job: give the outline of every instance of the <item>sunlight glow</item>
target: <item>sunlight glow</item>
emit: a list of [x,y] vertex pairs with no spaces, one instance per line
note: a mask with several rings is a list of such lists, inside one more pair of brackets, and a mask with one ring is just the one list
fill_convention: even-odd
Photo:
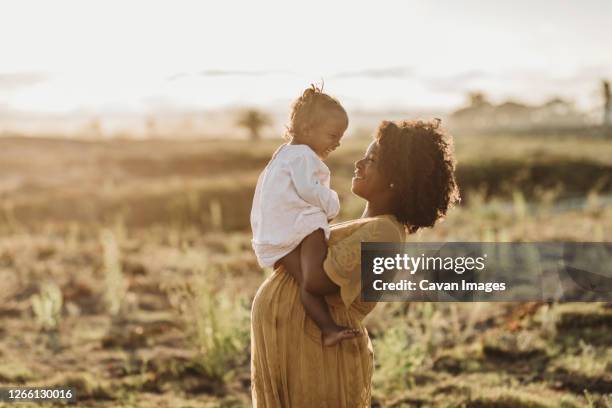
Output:
[[[612,26],[606,20],[612,6],[604,1],[586,1],[577,5],[561,2],[414,1],[386,1],[375,3],[313,1],[308,3],[280,1],[251,2],[147,1],[0,1],[0,50],[0,106],[26,111],[65,112],[77,109],[145,111],[163,106],[204,108],[254,104],[263,105],[285,104],[310,83],[323,78],[329,90],[355,107],[383,109],[434,106],[447,109],[462,103],[464,92],[479,88],[497,98],[522,98],[528,101],[541,101],[556,95],[571,97],[584,106],[592,105],[599,77],[612,74],[612,53],[608,52]],[[34,83],[10,83],[10,74],[38,74],[45,79]]]

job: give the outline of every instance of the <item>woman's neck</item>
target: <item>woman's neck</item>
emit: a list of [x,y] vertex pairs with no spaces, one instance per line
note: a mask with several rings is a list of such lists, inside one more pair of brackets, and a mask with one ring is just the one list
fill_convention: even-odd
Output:
[[381,216],[380,215],[392,214],[390,207],[387,205],[377,203],[373,202],[367,202],[362,218]]

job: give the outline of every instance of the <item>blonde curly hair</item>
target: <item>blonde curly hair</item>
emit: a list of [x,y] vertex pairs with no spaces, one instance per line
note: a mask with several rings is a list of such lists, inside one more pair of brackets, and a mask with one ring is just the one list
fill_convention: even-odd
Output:
[[284,138],[290,141],[297,137],[302,139],[307,137],[309,130],[313,127],[314,123],[333,113],[344,115],[348,123],[348,116],[345,110],[337,99],[323,92],[323,87],[318,87],[313,84],[303,92],[303,94],[294,101],[290,115],[290,121]]

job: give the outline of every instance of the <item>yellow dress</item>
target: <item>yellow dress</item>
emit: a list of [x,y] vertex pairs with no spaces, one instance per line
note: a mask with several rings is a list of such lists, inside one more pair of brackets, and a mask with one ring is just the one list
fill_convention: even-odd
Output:
[[328,254],[324,264],[325,271],[331,280],[340,286],[340,294],[326,297],[332,316],[337,324],[360,329],[364,334],[356,339],[346,340],[333,347],[322,346],[320,329],[305,313],[296,281],[280,267],[261,285],[254,299],[251,314],[251,385],[253,406],[259,408],[343,408],[370,407],[373,360],[372,346],[362,320],[375,307],[375,303],[360,301],[360,242],[395,242],[404,240],[404,229],[393,216],[385,215],[376,217],[359,219],[332,226]]

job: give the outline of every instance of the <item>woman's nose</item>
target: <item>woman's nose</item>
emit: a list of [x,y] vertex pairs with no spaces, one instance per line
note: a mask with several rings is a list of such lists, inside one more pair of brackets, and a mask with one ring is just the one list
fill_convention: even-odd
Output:
[[362,168],[364,159],[361,159],[357,161],[354,164],[356,169],[360,169]]

